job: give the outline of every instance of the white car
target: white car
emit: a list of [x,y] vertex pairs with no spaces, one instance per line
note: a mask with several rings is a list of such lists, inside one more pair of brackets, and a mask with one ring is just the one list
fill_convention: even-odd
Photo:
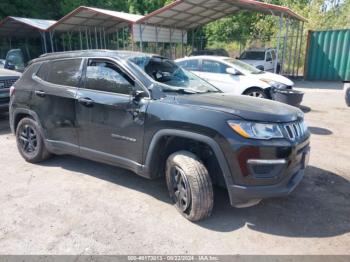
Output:
[[236,59],[226,57],[206,56],[198,56],[196,57],[189,57],[176,60],[177,64],[190,71],[207,81],[222,91],[227,93],[231,93],[239,95],[246,95],[264,98],[271,98],[271,88],[284,89],[292,89],[294,83],[287,78],[280,75],[262,71],[248,64]]
[[278,74],[280,70],[280,66],[279,63],[275,60],[277,59],[276,54],[276,50],[271,48],[258,48],[254,49],[250,49],[245,51],[240,55],[239,60],[243,61],[263,71],[275,72],[274,71],[274,70],[276,62],[277,62],[277,72]]

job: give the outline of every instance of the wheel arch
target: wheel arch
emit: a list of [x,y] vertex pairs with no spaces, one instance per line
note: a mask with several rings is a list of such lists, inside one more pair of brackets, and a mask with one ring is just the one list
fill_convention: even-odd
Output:
[[270,89],[272,88],[268,87],[264,88],[257,86],[253,86],[246,88],[242,93],[242,95],[246,95],[249,91],[256,89],[258,89],[265,93],[270,100],[271,98]]
[[[145,155],[144,168],[145,176],[151,178],[156,178],[160,176],[161,167],[160,163],[165,163],[165,160],[161,158],[165,156],[161,152],[165,153],[166,156],[168,153],[174,153],[171,151],[165,151],[168,145],[167,143],[172,140],[168,138],[175,139],[183,139],[186,141],[190,140],[196,142],[201,143],[209,147],[213,152],[218,164],[226,186],[232,184],[233,184],[232,178],[229,167],[226,161],[224,154],[221,149],[218,143],[214,139],[204,135],[188,131],[172,129],[164,129],[157,132],[153,137],[150,143],[147,151]],[[180,140],[175,140],[176,143]]]
[[15,133],[18,125],[19,123],[22,119],[27,117],[32,119],[36,121],[38,124],[40,128],[40,132],[41,132],[43,136],[43,130],[38,116],[34,111],[27,109],[17,109],[11,114],[10,123],[10,127],[12,132]]

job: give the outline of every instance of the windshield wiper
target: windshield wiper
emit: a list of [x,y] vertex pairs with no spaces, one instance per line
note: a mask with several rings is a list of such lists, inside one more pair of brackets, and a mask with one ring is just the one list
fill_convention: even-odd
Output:
[[252,74],[263,74],[265,72],[261,70],[262,71],[256,72],[252,72]]
[[197,91],[192,89],[186,88],[181,88],[179,89],[164,89],[161,91],[166,92],[174,92],[184,94],[196,94],[200,92]]

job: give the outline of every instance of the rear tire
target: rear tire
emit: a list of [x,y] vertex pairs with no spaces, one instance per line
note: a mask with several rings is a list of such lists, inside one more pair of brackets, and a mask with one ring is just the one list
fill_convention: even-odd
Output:
[[48,159],[51,155],[45,146],[43,138],[40,131],[40,127],[38,126],[37,122],[30,118],[23,118],[19,123],[16,130],[16,135],[17,147],[21,155],[27,162],[34,163],[38,163],[47,159]]
[[166,181],[170,196],[173,201],[176,208],[184,217],[193,222],[201,220],[210,216],[213,208],[214,198],[213,188],[210,176],[206,168],[195,155],[187,151],[179,151],[169,156],[166,163]]
[[268,97],[264,90],[260,88],[254,87],[252,88],[250,88],[243,93],[245,95],[254,97],[259,98],[269,99],[268,98]]

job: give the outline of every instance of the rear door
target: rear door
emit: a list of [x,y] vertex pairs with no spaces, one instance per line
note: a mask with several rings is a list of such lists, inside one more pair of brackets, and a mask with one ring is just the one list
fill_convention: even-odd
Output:
[[145,114],[148,103],[148,99],[142,99],[137,102],[133,100],[132,92],[143,90],[136,81],[118,63],[113,60],[107,59],[88,59],[86,62],[84,85],[78,91],[76,107],[79,139],[80,151],[83,156],[91,159],[120,165],[126,167],[137,167],[142,161],[142,154]]
[[189,59],[176,63],[180,66],[186,69],[187,70],[197,74],[200,73],[200,59]]
[[75,154],[79,152],[76,125],[75,102],[77,90],[81,80],[82,72],[82,58],[73,59],[57,60],[43,63],[33,78],[36,82],[33,93],[32,108],[38,115],[44,130],[46,138],[57,149],[62,149],[66,152],[70,152]]

